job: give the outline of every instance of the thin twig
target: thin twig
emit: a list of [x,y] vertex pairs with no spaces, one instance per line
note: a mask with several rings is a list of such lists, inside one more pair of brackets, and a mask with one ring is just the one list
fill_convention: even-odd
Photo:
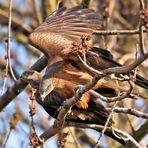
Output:
[[12,0],[9,0],[9,15],[8,30],[8,34],[7,49],[7,57],[6,68],[6,72],[5,76],[2,90],[1,95],[3,94],[5,89],[8,75],[9,68],[10,68],[10,72],[12,76],[13,79],[16,80],[15,75],[14,77],[13,71],[11,65],[11,57],[10,53],[11,53],[10,47],[11,37],[11,14],[12,4]]
[[[139,34],[139,29],[136,29],[132,30],[98,30],[93,32],[93,34],[100,35],[134,35]],[[146,29],[145,31],[144,29],[144,33],[147,33]]]
[[10,128],[5,140],[3,146],[2,144],[2,148],[6,148],[6,145],[11,133],[12,129]]
[[16,80],[16,78],[13,72],[11,64],[11,51],[10,47],[11,41],[11,18],[12,4],[12,0],[9,0],[9,16],[8,29],[8,37],[7,50],[7,58],[10,71],[11,74],[13,79]]
[[141,11],[142,10],[145,9],[145,5],[143,0],[139,0],[140,6]]
[[143,32],[144,28],[143,24],[140,24],[139,29],[139,34],[140,46],[139,51],[140,55],[143,55],[145,50],[144,41],[144,33]]
[[135,132],[131,134],[134,139],[136,139],[137,142],[138,140],[138,142],[142,140],[147,134],[148,124],[148,120],[142,124]]
[[[12,86],[8,88],[6,92],[0,97],[0,111],[1,111],[15,98],[19,93],[23,91],[23,90],[27,85],[29,83],[24,82],[20,77]],[[45,56],[42,57],[35,63],[29,68],[32,70],[41,71],[47,64],[47,60]]]
[[[141,55],[143,55],[145,50],[144,41],[144,25],[143,20],[140,16],[140,20],[139,33],[140,46],[139,50]],[[139,0],[140,6],[140,11],[146,10],[145,9],[145,5],[143,0]]]
[[[119,113],[123,113],[133,115],[140,118],[148,119],[148,114],[146,113],[141,112],[137,110],[130,108],[114,108],[114,112]],[[109,111],[111,111],[112,108],[105,108]]]
[[87,64],[85,58],[84,61],[78,53],[77,54],[77,55],[79,59],[88,71],[94,74],[99,74],[97,75],[102,74],[101,72],[97,70],[92,67],[91,67]]
[[101,132],[96,144],[95,147],[96,148],[99,146],[99,143],[107,128],[112,116],[114,112],[114,108],[115,108],[118,102],[115,102],[111,111],[111,112],[108,117],[103,129]]
[[8,134],[6,137],[6,140],[4,141],[3,148],[5,148],[8,140],[13,129],[15,129],[17,124],[18,123],[20,119],[20,116],[16,111],[13,115],[9,124],[10,126]]
[[109,102],[107,103],[112,102],[121,101],[122,100],[129,96],[131,93],[133,88],[131,83],[132,82],[128,81],[130,83],[127,83],[131,86],[130,87],[128,91],[123,93],[121,96],[113,97],[105,97],[103,96],[91,89],[89,91],[90,94],[98,98],[99,99],[100,99],[105,102]]
[[[92,129],[99,131],[103,130],[104,128],[105,127],[101,125],[89,124],[78,123],[70,122],[65,122],[64,127],[72,127],[85,128],[83,129],[87,128]],[[132,142],[133,145],[139,148],[141,148],[141,147],[134,138],[125,132],[120,130],[116,128],[107,127],[106,130],[106,131],[110,131],[114,130],[114,132],[116,135],[120,135],[121,136],[125,139],[131,142]],[[58,134],[59,129],[57,127],[53,126],[51,127],[40,136],[42,139],[43,137],[45,141],[56,134],[57,132]]]
[[107,74],[109,75],[114,73],[115,74],[129,73],[130,72],[144,61],[148,58],[148,53],[145,53],[145,54],[136,59],[132,64],[126,66],[116,67],[109,68],[102,71],[101,71],[104,75]]
[[79,143],[79,142],[76,138],[76,137],[71,130],[69,126],[68,128],[70,133],[72,137],[77,148],[82,148]]
[[58,9],[64,6],[64,4],[63,0],[58,0],[57,6],[57,10]]

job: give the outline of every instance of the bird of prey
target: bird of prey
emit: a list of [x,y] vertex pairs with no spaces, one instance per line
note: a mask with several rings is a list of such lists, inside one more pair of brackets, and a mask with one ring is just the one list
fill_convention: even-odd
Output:
[[[76,7],[68,9],[64,7],[60,8],[52,14],[38,27],[30,34],[29,39],[30,44],[42,51],[47,57],[48,61],[48,66],[44,76],[39,81],[37,89],[38,97],[41,102],[40,103],[48,113],[55,117],[57,116],[59,106],[61,106],[64,100],[71,98],[75,93],[75,87],[80,84],[84,85],[92,79],[94,75],[90,74],[85,68],[75,53],[74,46],[77,45],[81,45],[82,41],[81,40],[82,36],[86,36],[92,35],[93,31],[97,29],[101,28],[100,18],[94,10],[86,8],[83,9],[81,6],[76,6]],[[104,125],[109,114],[101,104],[96,102],[96,98],[92,97],[87,91],[82,97],[72,108],[71,115],[67,116],[66,120],[77,122],[96,124]],[[88,65],[98,70],[107,69],[105,68],[120,66],[120,64],[116,63],[113,59],[111,54],[107,51],[98,49],[94,47],[86,50],[86,60]],[[108,82],[106,83],[99,81],[92,89],[101,94],[108,97],[113,97],[117,95],[117,86],[114,86]],[[136,82],[140,87],[148,88],[148,82],[143,84],[144,78],[137,76]],[[56,116],[52,115],[56,113]],[[117,141],[121,142],[119,139]]]
[[[73,122],[79,123],[92,124],[105,125],[107,119],[109,115],[108,111],[107,111],[101,103],[96,100],[97,99],[87,93],[82,96],[81,100],[74,105],[66,117],[66,122],[70,121]],[[40,82],[42,79],[43,75],[37,72],[32,70],[27,70],[29,71],[25,71],[22,76],[22,79],[27,82],[35,89],[36,89],[35,97],[37,102],[46,110],[48,114],[54,118],[57,118],[59,111],[60,107],[63,103],[68,97],[69,96],[65,96],[66,92],[64,94],[64,95],[56,89],[54,90],[45,97],[44,100],[40,97],[39,90],[39,86]],[[117,91],[113,85],[109,83],[104,82],[100,82],[100,83],[96,89],[94,87],[94,90],[98,92],[102,95],[105,96],[115,96]],[[106,135],[117,141],[122,144],[125,145],[125,141],[112,133],[112,131],[105,131],[105,135]],[[113,123],[113,122],[111,119],[108,126],[111,127]],[[64,85],[62,87],[61,85],[63,92],[66,91],[67,91]],[[68,94],[67,95],[70,93],[68,92],[67,92]],[[73,95],[72,93],[71,97]],[[106,91],[106,95],[105,93]]]
[[[53,13],[48,17],[47,17],[45,21],[30,34],[29,39],[30,44],[42,51],[47,57],[49,64],[50,64],[57,61],[58,60],[54,58],[61,58],[61,60],[70,59],[74,60],[77,64],[77,65],[81,65],[81,68],[85,68],[81,61],[77,58],[75,54],[73,54],[73,49],[74,43],[79,44],[77,45],[81,44],[81,40],[82,36],[87,36],[92,35],[93,31],[97,29],[101,28],[100,16],[93,10],[92,9],[84,8],[81,6],[77,6],[69,9],[66,9],[66,7],[63,7],[59,9]],[[113,60],[112,55],[106,50],[94,47],[86,51],[86,61],[90,67],[92,67],[98,70],[103,70],[107,68],[119,66],[121,66],[120,64],[114,61]],[[144,88],[148,89],[148,80],[147,80],[142,77],[138,75],[136,75],[136,79],[135,83],[140,86]],[[44,84],[46,83],[46,78],[48,79],[50,78],[47,73],[41,82],[40,89],[40,93],[41,93],[47,89]],[[52,85],[48,86],[48,90],[52,89]],[[53,68],[56,69],[56,67]],[[48,69],[47,72],[49,71]]]

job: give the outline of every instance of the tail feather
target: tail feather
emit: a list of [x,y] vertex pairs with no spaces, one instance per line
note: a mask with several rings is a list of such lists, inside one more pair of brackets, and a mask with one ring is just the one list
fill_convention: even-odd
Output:
[[[107,68],[114,67],[122,66],[121,64],[115,61],[114,60],[112,54],[108,51],[104,49],[95,47],[93,47],[91,51],[85,54],[88,56],[87,59],[88,62],[90,66],[99,70],[100,69],[102,70]],[[135,84],[143,88],[148,89],[148,79],[144,78],[141,76],[137,74],[136,77],[136,79]],[[134,72],[131,72],[132,75],[134,75]]]
[[136,83],[137,85],[146,89],[148,89],[148,80],[137,74],[136,77],[135,85]]

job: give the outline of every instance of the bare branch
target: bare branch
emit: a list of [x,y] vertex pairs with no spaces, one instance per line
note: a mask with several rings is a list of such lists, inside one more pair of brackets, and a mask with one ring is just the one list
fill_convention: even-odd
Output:
[[[25,24],[19,19],[17,17],[13,16],[12,21],[12,28],[15,28],[16,30],[16,27],[20,29],[25,33],[23,34],[29,35],[30,32],[32,32],[32,28],[29,26]],[[8,15],[7,12],[1,9],[0,10],[0,18],[2,16],[3,17],[7,20],[8,19]]]
[[141,56],[138,58],[131,64],[127,66],[116,67],[112,68],[105,69],[105,70],[101,72],[108,75],[109,75],[113,73],[115,74],[128,73],[130,72],[144,61],[148,58],[148,53],[146,53],[142,56]]
[[130,87],[130,89],[126,92],[124,92],[121,96],[113,97],[105,97],[103,96],[91,89],[90,91],[89,89],[89,93],[94,96],[98,98],[99,99],[100,99],[105,102],[109,102],[107,103],[111,102],[120,101],[124,99],[129,96],[132,90],[132,87]]
[[[113,128],[113,129],[109,127],[108,128],[107,126],[106,131],[111,131],[113,130],[116,135],[119,135],[123,137],[126,141],[126,143],[130,142],[135,146],[139,148],[141,148],[141,147],[133,137],[123,131],[120,130],[116,128]],[[104,126],[92,124],[83,124],[81,123],[65,122],[64,127],[73,127],[82,128],[87,129],[85,128],[93,129],[98,131],[102,131],[104,128]],[[60,129],[54,126],[53,126],[50,128],[41,135],[40,138],[44,139],[44,141],[45,141],[56,134],[56,132],[57,134],[59,130]]]
[[[131,136],[125,132],[120,130],[116,128],[113,128],[113,129],[109,127],[107,127],[106,130],[108,131],[112,131],[113,130],[116,135],[119,135],[123,137],[124,140],[125,138],[126,143],[130,145],[131,146],[133,146],[137,148],[142,148],[136,140]],[[100,131],[103,130],[104,126],[92,124],[86,124],[78,123],[68,122],[69,127],[70,126],[74,126],[80,128],[88,128]]]
[[[93,34],[100,35],[132,35],[139,34],[139,29],[134,29],[136,30],[98,30],[93,33]],[[144,29],[144,33],[147,33],[146,29],[145,31]]]
[[63,0],[58,0],[57,9],[63,7],[64,5],[64,4]]
[[145,5],[143,0],[139,0],[140,6],[141,11],[142,10],[145,9]]
[[[23,81],[23,80],[19,78],[13,85],[14,86],[9,87],[7,91],[0,97],[0,111],[1,111],[15,98],[19,93],[23,91],[23,90],[27,85],[27,83]],[[35,63],[33,65],[30,69],[38,71],[40,71],[45,68],[47,64],[47,60],[45,56],[42,57]]]
[[[142,16],[141,16],[140,16],[140,20],[139,33],[140,47],[139,52],[140,50],[140,54],[144,54],[145,49],[144,44],[144,25]],[[140,12],[141,10],[140,14],[141,15],[142,15],[141,13],[143,13],[141,12],[145,10],[145,5],[143,0],[139,0],[140,6]]]
[[104,126],[103,130],[102,130],[100,135],[95,146],[95,148],[97,148],[99,145],[99,141],[100,143],[101,138],[104,134],[107,128],[112,116],[114,112],[114,108],[115,108],[118,102],[115,102],[112,109],[111,108],[111,112],[107,119],[107,120]]
[[11,64],[11,58],[10,60],[11,55],[11,51],[10,47],[11,41],[11,16],[12,4],[12,0],[9,0],[9,16],[8,29],[8,38],[7,49],[7,53],[8,59],[7,57],[8,62],[8,66],[10,70],[10,72],[12,76],[13,79],[16,80],[16,78],[13,71]]
[[[134,109],[130,108],[114,108],[114,112],[119,113],[123,113],[133,115],[137,117],[144,118],[144,119],[148,119],[148,114],[144,113]],[[109,111],[111,111],[112,108],[105,108]]]

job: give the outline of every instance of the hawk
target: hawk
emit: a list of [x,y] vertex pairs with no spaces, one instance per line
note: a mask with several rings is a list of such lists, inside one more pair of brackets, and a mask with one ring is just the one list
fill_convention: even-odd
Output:
[[[60,8],[54,12],[38,27],[30,34],[29,39],[30,44],[37,48],[45,54],[48,60],[48,65],[44,76],[40,75],[41,74],[35,72],[37,80],[32,77],[33,72],[27,76],[27,80],[31,85],[37,89],[36,97],[38,101],[49,114],[55,118],[58,116],[59,108],[65,100],[71,98],[75,93],[75,87],[80,84],[84,85],[89,82],[93,77],[95,75],[87,71],[87,70],[78,57],[76,53],[77,53],[82,57],[84,56],[82,52],[76,51],[73,47],[76,45],[81,45],[82,43],[81,38],[84,36],[91,36],[94,31],[101,28],[101,20],[99,15],[92,9],[84,8],[82,6],[78,6],[68,9],[65,7]],[[70,121],[83,123],[104,125],[107,119],[109,114],[102,104],[96,101],[95,97],[86,92],[78,102],[73,106],[71,111],[66,118],[66,121]],[[113,57],[109,51],[100,48],[92,47],[85,51],[86,61],[87,64],[97,70],[103,70],[107,68],[121,66],[120,64],[113,60]],[[118,92],[118,87],[108,82],[99,81],[92,89],[104,96],[108,97],[112,97],[117,96]],[[148,80],[136,74],[136,79],[135,84],[136,84],[144,88],[148,89]],[[125,143],[123,140],[113,135],[113,133],[106,131],[105,134],[111,137],[124,145]],[[109,124],[111,126],[112,122],[111,120]],[[131,72],[132,76],[135,73]]]
[[[72,107],[70,111],[66,117],[66,122],[70,121],[73,122],[79,123],[92,124],[105,125],[107,119],[109,115],[109,113],[101,103],[96,100],[98,99],[92,96],[87,93],[85,93],[82,97],[80,101],[79,101]],[[36,89],[35,97],[37,102],[46,110],[48,114],[54,118],[57,118],[58,114],[60,110],[59,109],[63,103],[68,97],[68,95],[72,92],[68,92],[63,84],[63,85],[61,89],[63,92],[63,95],[60,90],[59,92],[57,89],[54,90],[50,93],[43,99],[41,97],[39,93],[39,86],[40,82],[42,79],[43,75],[37,72],[32,70],[28,70],[28,71],[23,72],[22,79],[28,83],[35,89]],[[117,87],[107,82],[98,82],[101,84],[97,84],[97,87],[92,89],[104,96],[116,96],[118,92],[117,91]],[[105,131],[105,135],[106,135],[117,141],[122,144],[125,145],[125,141],[116,136],[111,132],[113,131]],[[111,127],[113,123],[112,119],[111,119],[108,126]],[[118,91],[124,91],[122,90],[118,88]],[[66,94],[65,90],[67,92],[67,96],[64,94]],[[65,84],[65,85],[69,85],[67,84]],[[72,93],[71,96],[73,95]]]
[[[74,43],[80,46],[82,36],[91,36],[94,30],[102,28],[101,27],[101,19],[99,15],[93,10],[92,9],[84,8],[81,6],[78,6],[68,9],[65,7],[63,7],[59,9],[54,12],[48,17],[47,17],[45,21],[30,34],[29,39],[30,44],[42,51],[47,57],[48,61],[48,65],[53,64],[53,62],[57,62],[57,59],[62,61],[63,60],[71,59],[75,61],[76,65],[80,65],[81,69],[85,69],[84,65],[81,62],[74,53],[76,53],[73,51]],[[86,61],[90,67],[92,67],[97,70],[103,70],[107,68],[121,66],[120,64],[113,60],[113,57],[109,51],[99,48],[93,47],[86,51]],[[48,90],[53,89],[52,86],[53,85],[49,86],[45,85],[46,81],[46,77],[48,79],[51,77],[47,75],[49,71],[48,69],[47,72],[43,78],[43,79],[40,84],[40,94],[42,95],[43,92],[46,92],[47,88],[48,86]],[[142,77],[137,74],[136,77],[135,84],[136,84],[146,89],[148,89],[148,80]],[[54,67],[54,71],[59,68]],[[134,75],[133,71],[131,74]],[[81,55],[82,57],[82,53],[80,53]],[[50,92],[52,91],[47,91]]]

